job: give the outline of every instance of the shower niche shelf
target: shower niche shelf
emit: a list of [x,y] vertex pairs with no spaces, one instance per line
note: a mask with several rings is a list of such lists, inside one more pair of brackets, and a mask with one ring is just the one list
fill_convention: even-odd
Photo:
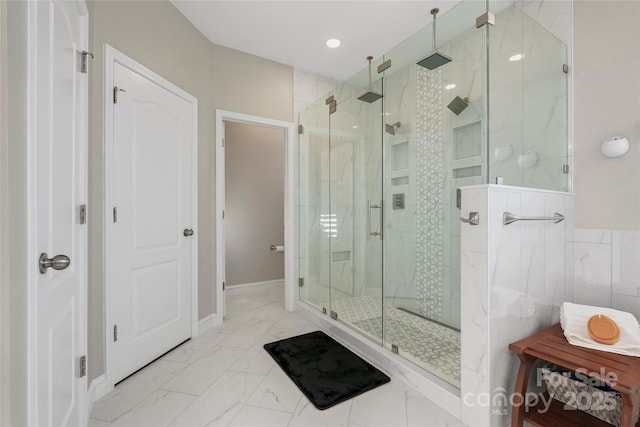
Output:
[[395,186],[400,185],[407,185],[409,181],[409,140],[407,139],[392,141],[389,144],[389,173],[390,183]]
[[457,180],[482,176],[482,149],[481,144],[482,140],[481,133],[482,129],[480,120],[476,120],[459,126],[453,127],[451,131],[452,142],[451,147],[451,171],[452,179]]
[[452,159],[454,162],[459,161],[464,159],[477,158],[481,157],[481,144],[482,140],[481,133],[481,121],[477,120],[469,123],[458,126],[452,128]]

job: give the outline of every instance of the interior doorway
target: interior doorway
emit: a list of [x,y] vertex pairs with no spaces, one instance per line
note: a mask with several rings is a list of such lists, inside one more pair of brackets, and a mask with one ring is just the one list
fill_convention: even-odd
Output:
[[295,239],[294,198],[295,180],[293,134],[293,123],[285,122],[221,110],[216,111],[216,264],[217,276],[216,303],[217,323],[222,323],[225,310],[225,291],[245,286],[270,285],[285,280],[285,307],[292,311],[295,298],[293,285],[295,274],[294,255],[296,250]]
[[284,215],[285,133],[284,129],[231,121],[225,121],[225,225],[226,229],[225,244],[226,257],[225,261],[226,281],[226,289],[284,283]]

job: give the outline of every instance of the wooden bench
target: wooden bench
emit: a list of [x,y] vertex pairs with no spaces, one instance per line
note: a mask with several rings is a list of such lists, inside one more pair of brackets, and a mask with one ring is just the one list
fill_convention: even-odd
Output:
[[[621,427],[633,427],[636,423],[640,406],[640,358],[599,351],[569,344],[564,335],[559,323],[531,336],[509,345],[509,349],[518,355],[520,362],[515,391],[525,397],[530,374],[536,361],[540,359],[574,371],[581,368],[586,370],[589,376],[605,382],[621,394],[623,403],[621,421]],[[514,404],[512,415],[512,426],[522,426],[524,420],[536,426],[610,426],[610,424],[579,410],[564,410],[564,403],[554,400],[546,412],[539,410],[543,408],[543,404],[527,408],[525,402]],[[616,382],[610,379],[616,377]]]

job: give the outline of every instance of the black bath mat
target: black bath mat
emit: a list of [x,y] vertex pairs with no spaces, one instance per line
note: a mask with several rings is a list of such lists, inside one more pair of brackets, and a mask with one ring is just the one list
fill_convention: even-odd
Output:
[[302,335],[270,343],[264,345],[265,349],[317,409],[324,410],[388,382],[390,378],[379,370],[343,346],[321,331],[316,331]]

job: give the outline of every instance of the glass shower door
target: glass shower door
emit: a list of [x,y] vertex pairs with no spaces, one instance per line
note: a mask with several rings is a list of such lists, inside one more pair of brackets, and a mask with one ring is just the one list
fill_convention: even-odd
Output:
[[330,307],[330,251],[331,237],[334,232],[329,203],[329,153],[330,149],[329,128],[329,116],[322,98],[300,113],[299,122],[305,128],[299,139],[299,269],[301,284],[299,296],[301,300],[318,310]]
[[[347,87],[341,91],[342,99],[338,99],[335,112],[330,115],[331,141],[330,167],[331,173],[330,183],[331,219],[336,227],[331,239],[331,316],[378,343],[382,342],[382,226],[383,222],[381,161],[382,156],[381,119],[383,105],[382,99],[372,100],[375,96],[360,98],[365,91]],[[371,88],[373,92],[381,94],[382,85],[379,80]]]

